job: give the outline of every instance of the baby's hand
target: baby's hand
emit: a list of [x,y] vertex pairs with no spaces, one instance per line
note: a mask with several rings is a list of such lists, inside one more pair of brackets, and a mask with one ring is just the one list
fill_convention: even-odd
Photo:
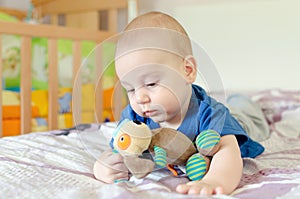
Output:
[[210,184],[206,182],[199,180],[201,181],[192,181],[185,184],[178,185],[176,189],[177,192],[180,193],[185,194],[204,195],[223,194],[224,194],[224,191],[222,187],[218,185]]
[[112,150],[109,150],[103,153],[102,153],[100,158],[95,162],[93,169],[94,175],[97,179],[102,181],[106,183],[113,183],[118,180],[123,179],[129,180],[128,179],[128,170],[123,161],[123,157],[119,154],[117,153],[113,153]]

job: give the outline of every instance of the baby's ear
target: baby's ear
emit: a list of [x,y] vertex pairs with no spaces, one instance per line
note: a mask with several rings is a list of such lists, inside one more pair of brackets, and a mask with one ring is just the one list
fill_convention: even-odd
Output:
[[185,57],[184,62],[185,77],[186,77],[188,83],[192,83],[196,80],[197,74],[197,66],[196,61],[194,57],[195,56],[189,55]]

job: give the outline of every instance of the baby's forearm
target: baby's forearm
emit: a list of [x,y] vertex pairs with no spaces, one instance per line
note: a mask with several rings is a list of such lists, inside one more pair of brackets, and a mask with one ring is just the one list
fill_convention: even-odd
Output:
[[225,194],[229,194],[236,189],[240,181],[242,173],[243,165],[242,160],[237,142],[233,135],[228,135],[221,138],[221,145],[220,150],[216,153],[211,161],[209,170],[202,180],[204,182],[218,186],[222,187]]

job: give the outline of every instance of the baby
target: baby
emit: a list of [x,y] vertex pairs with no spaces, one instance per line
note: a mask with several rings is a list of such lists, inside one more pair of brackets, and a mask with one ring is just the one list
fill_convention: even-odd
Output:
[[[239,111],[244,117],[239,117],[236,110],[234,117],[224,105],[207,95],[204,89],[194,84],[197,74],[197,65],[192,52],[191,42],[184,28],[173,18],[163,13],[157,12],[151,12],[137,17],[126,27],[125,32],[120,38],[117,45],[115,65],[117,74],[122,85],[126,89],[130,104],[123,110],[121,120],[125,119],[136,120],[146,123],[151,129],[166,127],[173,128],[183,133],[194,142],[199,133],[208,129],[213,129],[221,135],[219,151],[215,154],[211,160],[209,169],[204,177],[198,181],[193,181],[177,186],[176,191],[185,194],[199,194],[203,195],[222,194],[229,194],[236,189],[240,181],[243,167],[242,157],[255,157],[261,154],[264,149],[260,144],[249,137],[249,132],[253,130],[260,132],[259,128],[252,127],[265,122],[261,114],[256,118],[256,123],[250,119],[245,122],[243,110]],[[121,155],[113,153],[111,149],[101,154],[94,166],[94,174],[96,178],[106,183],[112,183],[119,179],[128,179],[128,170],[125,166]],[[241,98],[249,108],[257,108],[247,98]]]

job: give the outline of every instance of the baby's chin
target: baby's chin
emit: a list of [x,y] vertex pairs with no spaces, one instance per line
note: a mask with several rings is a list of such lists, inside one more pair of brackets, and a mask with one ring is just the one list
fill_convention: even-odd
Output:
[[151,116],[148,114],[143,114],[143,117],[148,118],[152,120],[157,123],[162,123],[166,121],[165,119],[167,119],[163,116],[159,115],[151,115]]

